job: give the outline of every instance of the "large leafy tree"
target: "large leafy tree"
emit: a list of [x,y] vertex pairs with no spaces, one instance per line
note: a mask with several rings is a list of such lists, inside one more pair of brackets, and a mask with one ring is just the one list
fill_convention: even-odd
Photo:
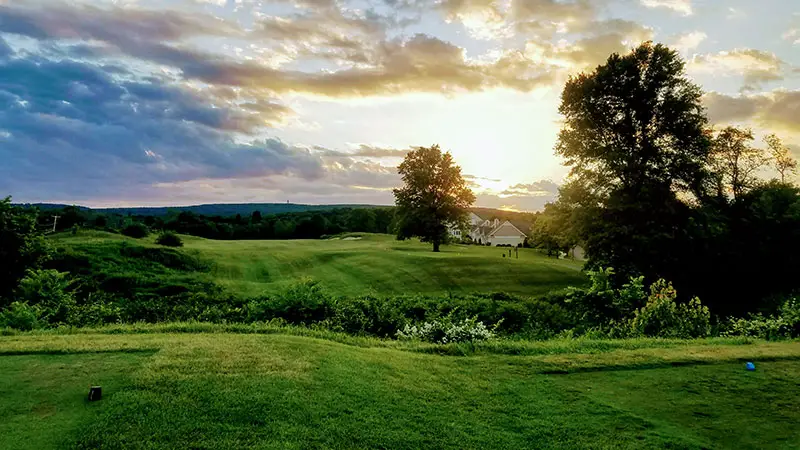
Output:
[[571,168],[570,179],[560,196],[561,211],[572,209],[572,228],[586,246],[591,266],[612,265],[622,277],[636,272],[649,276],[672,276],[679,264],[690,211],[689,201],[708,197],[710,189],[708,163],[711,140],[701,99],[703,91],[685,77],[684,63],[676,52],[660,44],[645,43],[626,55],[612,54],[605,63],[594,70],[571,78],[565,86],[559,111],[565,118],[555,150]]
[[567,165],[572,166],[571,176],[604,200],[615,190],[632,191],[644,185],[658,185],[676,192],[683,191],[702,196],[706,162],[709,153],[710,141],[706,128],[707,119],[701,101],[702,91],[685,76],[684,63],[676,52],[660,44],[645,43],[626,55],[612,54],[605,64],[590,73],[584,73],[570,79],[565,86],[559,111],[565,118],[555,152],[564,157]]
[[447,242],[449,226],[464,227],[468,217],[468,209],[475,200],[475,196],[463,178],[460,167],[454,164],[453,158],[449,152],[443,153],[437,144],[430,147],[420,147],[408,153],[397,169],[404,183],[404,187],[393,190],[397,207],[397,223],[398,238],[417,236],[424,242],[432,242],[434,252],[438,252],[441,244]]
[[39,267],[48,256],[48,247],[41,233],[37,231],[36,212],[37,211],[12,205],[10,197],[0,200],[0,305],[4,298],[8,299],[9,294],[16,288],[19,281],[25,274],[27,270]]

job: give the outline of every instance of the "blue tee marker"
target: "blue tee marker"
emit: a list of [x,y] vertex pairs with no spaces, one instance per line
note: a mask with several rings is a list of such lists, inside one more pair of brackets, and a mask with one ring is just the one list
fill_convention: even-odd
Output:
[[747,362],[746,365],[746,370],[750,371],[754,371],[755,370],[755,366],[754,363],[750,362]]

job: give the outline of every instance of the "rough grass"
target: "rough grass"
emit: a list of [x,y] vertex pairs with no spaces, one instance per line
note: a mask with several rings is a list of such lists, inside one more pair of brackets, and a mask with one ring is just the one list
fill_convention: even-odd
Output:
[[[580,286],[586,282],[580,263],[549,258],[529,249],[520,249],[519,259],[501,256],[509,249],[459,245],[444,246],[442,253],[433,253],[430,246],[416,241],[397,242],[392,236],[363,234],[359,240],[308,240],[224,241],[182,236],[184,247],[180,250],[160,248],[171,253],[189,255],[210,264],[210,271],[201,275],[205,279],[219,283],[238,295],[251,296],[278,291],[301,279],[310,278],[320,281],[326,290],[335,295],[357,296],[372,293],[380,295],[469,293],[476,292],[506,292],[525,295],[537,295],[568,286]],[[63,234],[53,238],[57,245],[79,255],[88,255],[94,261],[101,260],[118,271],[142,271],[156,261],[148,260],[149,254],[145,253],[135,262],[130,257],[119,260],[119,246],[124,242],[154,248],[155,235],[141,240],[97,231],[82,231],[77,235]],[[170,258],[168,263],[181,264],[180,258]]]
[[[540,352],[521,357],[481,351],[466,357],[448,357],[415,351],[414,344],[396,344],[364,339],[347,343],[285,334],[230,334],[219,328],[190,333],[189,324],[140,327],[137,334],[51,332],[0,337],[0,448],[360,448],[800,448],[800,406],[795,375],[800,368],[800,342],[768,343],[744,340],[670,341],[666,340],[592,341],[529,343]],[[90,383],[104,383],[104,398],[100,403],[85,404],[84,392]],[[744,371],[744,361],[756,361],[756,372]]]

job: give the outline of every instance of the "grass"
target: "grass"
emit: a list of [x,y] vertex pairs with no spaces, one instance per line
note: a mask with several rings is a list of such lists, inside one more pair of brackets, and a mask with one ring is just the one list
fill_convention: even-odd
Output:
[[[131,330],[106,328],[99,333],[83,330],[73,334],[57,331],[0,337],[0,448],[505,448],[800,448],[800,406],[795,375],[800,368],[800,342],[771,343],[742,340],[673,341],[641,339],[617,342],[580,340],[528,343],[529,356],[498,354],[489,347],[465,357],[450,357],[426,353],[430,346],[355,338],[350,342],[280,334],[232,334],[222,326],[196,325],[207,333],[193,333],[191,324],[140,326],[135,334],[113,334]],[[104,400],[89,404],[83,400],[89,383],[103,383]],[[744,362],[753,360],[757,366],[756,372],[744,371]]]
[[[250,296],[279,291],[292,283],[305,278],[311,278],[321,282],[325,289],[335,295],[355,296],[370,293],[381,295],[469,293],[476,292],[505,292],[533,296],[568,286],[578,286],[587,282],[580,272],[581,264],[571,261],[549,258],[531,249],[520,249],[519,259],[502,257],[504,249],[461,245],[444,246],[442,253],[433,253],[430,246],[416,241],[397,242],[392,236],[363,234],[354,240],[223,241],[181,236],[185,245],[179,252],[196,256],[211,263],[211,271],[201,276],[223,286],[237,295]],[[119,251],[119,245],[123,242],[154,247],[155,236],[140,240],[102,232],[82,231],[78,235],[64,234],[53,237],[56,244],[79,253],[91,255],[95,260]],[[145,269],[137,266],[132,271]],[[118,266],[120,262],[108,261]]]

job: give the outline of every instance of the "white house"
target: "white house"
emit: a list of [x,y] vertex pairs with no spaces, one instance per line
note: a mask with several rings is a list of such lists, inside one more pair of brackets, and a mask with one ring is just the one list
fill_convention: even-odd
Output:
[[[500,245],[511,246],[521,246],[524,242],[526,233],[519,228],[527,228],[521,224],[515,225],[508,220],[501,222],[499,218],[489,219],[484,219],[471,211],[469,218],[469,225],[470,229],[468,236],[476,243],[482,245],[489,245],[496,246]],[[450,231],[451,235],[459,239],[462,238],[461,231],[451,227]]]

